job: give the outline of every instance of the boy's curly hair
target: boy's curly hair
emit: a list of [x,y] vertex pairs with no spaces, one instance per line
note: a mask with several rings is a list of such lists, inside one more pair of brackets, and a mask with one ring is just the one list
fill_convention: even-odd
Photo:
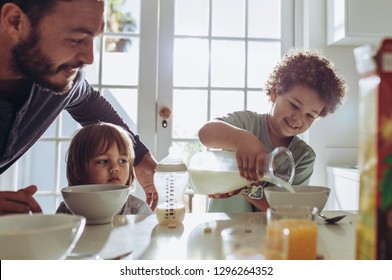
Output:
[[319,53],[312,50],[293,50],[288,54],[286,54],[280,62],[275,66],[266,83],[265,88],[266,93],[269,97],[274,89],[277,95],[287,92],[297,85],[308,87],[317,91],[320,98],[325,102],[325,106],[318,116],[323,117],[334,112],[339,105],[343,104],[347,89],[347,85],[335,68],[333,64]]

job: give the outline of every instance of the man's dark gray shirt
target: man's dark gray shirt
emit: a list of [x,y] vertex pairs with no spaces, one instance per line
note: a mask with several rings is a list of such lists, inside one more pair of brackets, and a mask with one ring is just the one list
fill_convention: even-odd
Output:
[[100,121],[104,122],[108,122],[120,125],[127,129],[133,135],[136,158],[134,163],[137,164],[148,151],[147,147],[141,142],[138,136],[131,132],[129,128],[108,101],[85,80],[82,71],[76,78],[73,86],[69,93],[61,95],[56,94],[53,92],[36,84],[33,84],[29,97],[20,109],[16,111],[11,104],[0,100],[0,175],[23,155],[42,135],[63,110],[67,110],[74,119],[83,126]]

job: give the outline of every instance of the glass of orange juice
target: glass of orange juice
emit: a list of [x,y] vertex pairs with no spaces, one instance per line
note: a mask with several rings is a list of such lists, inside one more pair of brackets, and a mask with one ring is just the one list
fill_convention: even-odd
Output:
[[227,260],[269,260],[284,259],[284,255],[279,251],[277,251],[277,247],[271,247],[266,244],[266,233],[264,225],[255,225],[245,224],[243,225],[238,225],[223,229],[221,233],[222,257]]
[[316,259],[317,255],[317,224],[315,220],[318,210],[316,207],[307,206],[281,205],[276,207],[267,209],[267,224],[266,243],[275,244],[277,250],[281,250],[285,249],[287,253],[287,259],[300,260],[309,260]]

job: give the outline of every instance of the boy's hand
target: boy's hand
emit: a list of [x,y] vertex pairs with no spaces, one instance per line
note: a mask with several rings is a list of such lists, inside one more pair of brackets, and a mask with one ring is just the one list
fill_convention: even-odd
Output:
[[247,133],[245,137],[242,138],[241,142],[238,143],[236,147],[236,157],[237,163],[240,173],[240,175],[249,181],[255,182],[259,181],[259,178],[263,176],[264,163],[264,159],[268,153],[266,149],[261,143],[257,137],[250,133]]
[[238,189],[240,190],[231,191],[233,192],[224,193],[220,193],[212,194],[208,195],[209,198],[216,198],[218,199],[223,198],[227,198],[235,195],[241,192],[242,189]]

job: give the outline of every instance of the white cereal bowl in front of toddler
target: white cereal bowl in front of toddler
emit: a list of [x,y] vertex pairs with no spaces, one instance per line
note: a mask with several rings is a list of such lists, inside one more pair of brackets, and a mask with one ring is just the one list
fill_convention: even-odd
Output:
[[267,201],[271,207],[275,207],[279,205],[306,205],[316,207],[320,213],[325,206],[327,202],[330,192],[330,188],[322,186],[305,186],[293,185],[295,192],[290,192],[285,189],[281,187],[276,186],[272,186],[264,188],[264,193],[266,197]]
[[65,214],[35,214],[31,215],[27,214],[13,214],[0,217],[0,260],[49,260],[64,259],[72,251],[80,237],[84,229],[86,221],[84,217]]
[[79,185],[62,188],[61,192],[65,203],[69,210],[74,214],[86,217],[87,224],[102,224],[111,223],[114,215],[123,207],[128,198],[130,190],[129,186],[109,184],[92,184],[90,185]]

